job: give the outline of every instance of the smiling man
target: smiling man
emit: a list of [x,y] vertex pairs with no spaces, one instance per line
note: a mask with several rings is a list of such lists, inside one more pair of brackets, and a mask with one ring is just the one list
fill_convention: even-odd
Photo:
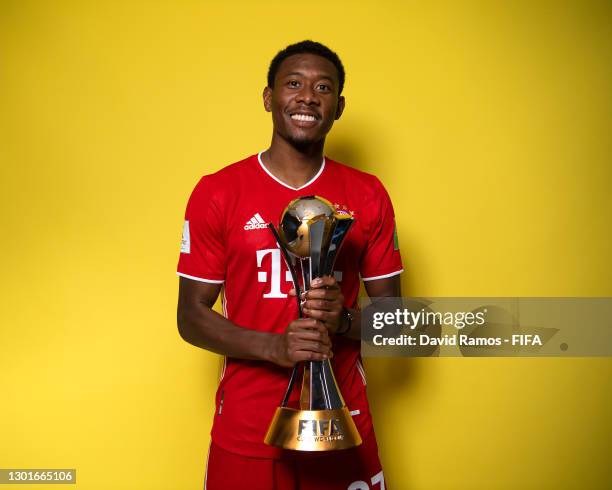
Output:
[[[395,234],[393,209],[387,193],[378,179],[323,156],[325,137],[344,110],[344,69],[338,55],[318,42],[304,41],[281,50],[271,62],[263,98],[264,109],[272,114],[273,132],[270,148],[201,178],[193,191],[187,205],[178,269],[179,283],[178,326],[182,338],[191,344],[226,356],[216,398],[216,407],[205,482],[207,490],[223,489],[294,490],[384,489],[384,479],[365,390],[365,375],[360,356],[360,317],[357,300],[361,279],[369,296],[400,296],[399,274],[403,271]],[[300,361],[330,358],[339,387],[364,442],[358,448],[314,454],[280,450],[262,442],[275,410],[284,394],[292,367]],[[333,277],[323,277],[304,297],[303,311],[307,318],[299,319],[290,276],[267,222],[276,222],[289,201],[313,193],[331,201],[339,212],[349,213],[356,219],[336,264]],[[224,316],[211,309],[222,290]],[[289,401],[297,405],[300,390],[297,386]]]

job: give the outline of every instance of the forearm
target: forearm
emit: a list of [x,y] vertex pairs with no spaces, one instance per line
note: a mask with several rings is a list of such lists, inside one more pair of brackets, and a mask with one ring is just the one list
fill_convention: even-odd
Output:
[[187,342],[198,347],[227,356],[245,359],[263,360],[274,362],[274,345],[277,341],[278,334],[260,332],[238,326],[203,304],[189,305],[179,305],[177,316],[177,321],[180,335]]

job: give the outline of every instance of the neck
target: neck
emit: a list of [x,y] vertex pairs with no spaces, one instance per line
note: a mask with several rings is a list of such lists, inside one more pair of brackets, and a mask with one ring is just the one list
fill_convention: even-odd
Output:
[[262,153],[262,160],[266,167],[272,174],[283,182],[293,187],[298,188],[302,186],[312,179],[320,169],[323,159],[323,155],[324,139],[302,147],[297,147],[278,136],[274,134],[269,149]]

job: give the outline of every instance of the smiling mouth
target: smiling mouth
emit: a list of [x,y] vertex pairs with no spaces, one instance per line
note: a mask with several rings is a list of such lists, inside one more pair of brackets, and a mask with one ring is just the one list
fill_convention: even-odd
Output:
[[311,115],[299,114],[293,114],[290,116],[292,120],[302,121],[309,122],[313,122],[317,120],[316,116]]

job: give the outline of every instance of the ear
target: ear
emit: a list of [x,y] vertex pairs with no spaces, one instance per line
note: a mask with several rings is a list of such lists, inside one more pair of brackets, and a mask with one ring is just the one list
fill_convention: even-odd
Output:
[[344,110],[345,106],[345,100],[344,96],[340,96],[338,100],[337,110],[336,111],[335,120],[338,120],[341,116]]
[[263,91],[263,102],[266,112],[271,112],[271,108],[272,90],[270,87],[266,86]]

